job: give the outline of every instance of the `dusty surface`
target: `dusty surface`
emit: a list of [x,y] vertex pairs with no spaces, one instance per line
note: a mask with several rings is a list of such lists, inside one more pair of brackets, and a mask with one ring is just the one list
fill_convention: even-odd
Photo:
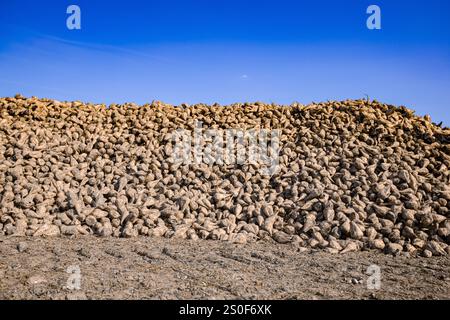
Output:
[[[321,251],[299,252],[294,246],[263,242],[240,245],[219,241],[192,241],[158,238],[100,238],[87,236],[70,239],[66,238],[48,239],[44,238],[0,237],[0,299],[306,299],[450,299],[450,257],[410,258],[403,256],[392,256],[370,251],[341,254],[332,254]],[[366,268],[373,263],[381,267],[381,288],[377,290],[368,290]],[[81,275],[80,290],[67,290],[68,280],[71,275],[66,271],[75,270],[78,265]]]

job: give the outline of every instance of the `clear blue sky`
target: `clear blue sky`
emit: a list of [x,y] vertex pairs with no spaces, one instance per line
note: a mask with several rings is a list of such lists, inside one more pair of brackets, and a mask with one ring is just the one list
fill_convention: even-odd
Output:
[[[294,101],[305,102],[368,97],[414,109],[421,115],[431,114],[433,121],[450,125],[450,1],[359,0],[259,1],[234,0],[160,1],[101,1],[87,0],[29,1],[17,0],[0,2],[0,96],[9,96],[19,93],[65,100],[112,103],[131,101],[142,104],[157,99],[173,104],[202,102],[227,104],[232,102],[261,101],[288,104]],[[366,25],[366,9],[372,3],[381,7],[382,30],[367,30]],[[81,7],[81,30],[67,30],[66,25],[66,7],[73,3]]]

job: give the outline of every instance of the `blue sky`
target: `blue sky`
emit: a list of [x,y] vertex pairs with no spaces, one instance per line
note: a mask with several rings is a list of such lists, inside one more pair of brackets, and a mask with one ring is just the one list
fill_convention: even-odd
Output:
[[[81,1],[27,1],[0,2],[0,96],[11,96],[17,93],[64,100],[79,100],[98,103],[147,102],[158,100],[173,104],[202,102],[227,104],[232,102],[259,101],[289,104],[295,101],[306,102],[368,97],[388,103],[408,106],[421,115],[431,114],[433,121],[450,125],[450,16],[450,1],[359,0],[273,1],[218,0],[176,1]],[[68,30],[66,26],[66,7],[76,3],[81,9],[81,30]],[[366,7],[376,3],[381,9],[381,30],[369,30],[366,26]]]

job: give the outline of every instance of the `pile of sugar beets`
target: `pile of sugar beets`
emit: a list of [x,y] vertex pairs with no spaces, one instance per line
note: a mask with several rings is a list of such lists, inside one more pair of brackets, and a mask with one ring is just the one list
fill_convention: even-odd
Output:
[[[428,116],[418,117],[410,110],[367,100],[356,100],[284,106],[259,103],[239,103],[227,106],[198,104],[174,106],[156,102],[140,106],[132,103],[111,106],[17,96],[0,99],[0,235],[39,236],[72,236],[89,234],[120,237],[148,236],[189,239],[212,239],[243,243],[262,240],[290,243],[302,250],[313,248],[335,253],[373,249],[392,254],[433,256],[450,254],[450,129],[432,123]],[[171,133],[178,129],[193,130],[198,122],[206,129],[276,129],[280,131],[279,169],[272,175],[262,174],[257,163],[226,164],[220,163],[181,163],[168,160],[173,152]]]

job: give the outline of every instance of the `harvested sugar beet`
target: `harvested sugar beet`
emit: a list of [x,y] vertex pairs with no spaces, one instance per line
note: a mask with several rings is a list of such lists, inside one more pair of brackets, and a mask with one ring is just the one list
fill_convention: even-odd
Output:
[[173,106],[157,102],[141,106],[130,104],[106,106],[17,96],[0,99],[0,235],[73,236],[89,234],[120,237],[147,236],[190,239],[213,239],[242,243],[265,239],[338,253],[371,249],[393,254],[404,252],[426,256],[450,254],[450,129],[434,125],[428,117],[417,117],[411,110],[366,100],[352,100],[304,105],[281,106],[258,103],[223,106],[202,104]]

